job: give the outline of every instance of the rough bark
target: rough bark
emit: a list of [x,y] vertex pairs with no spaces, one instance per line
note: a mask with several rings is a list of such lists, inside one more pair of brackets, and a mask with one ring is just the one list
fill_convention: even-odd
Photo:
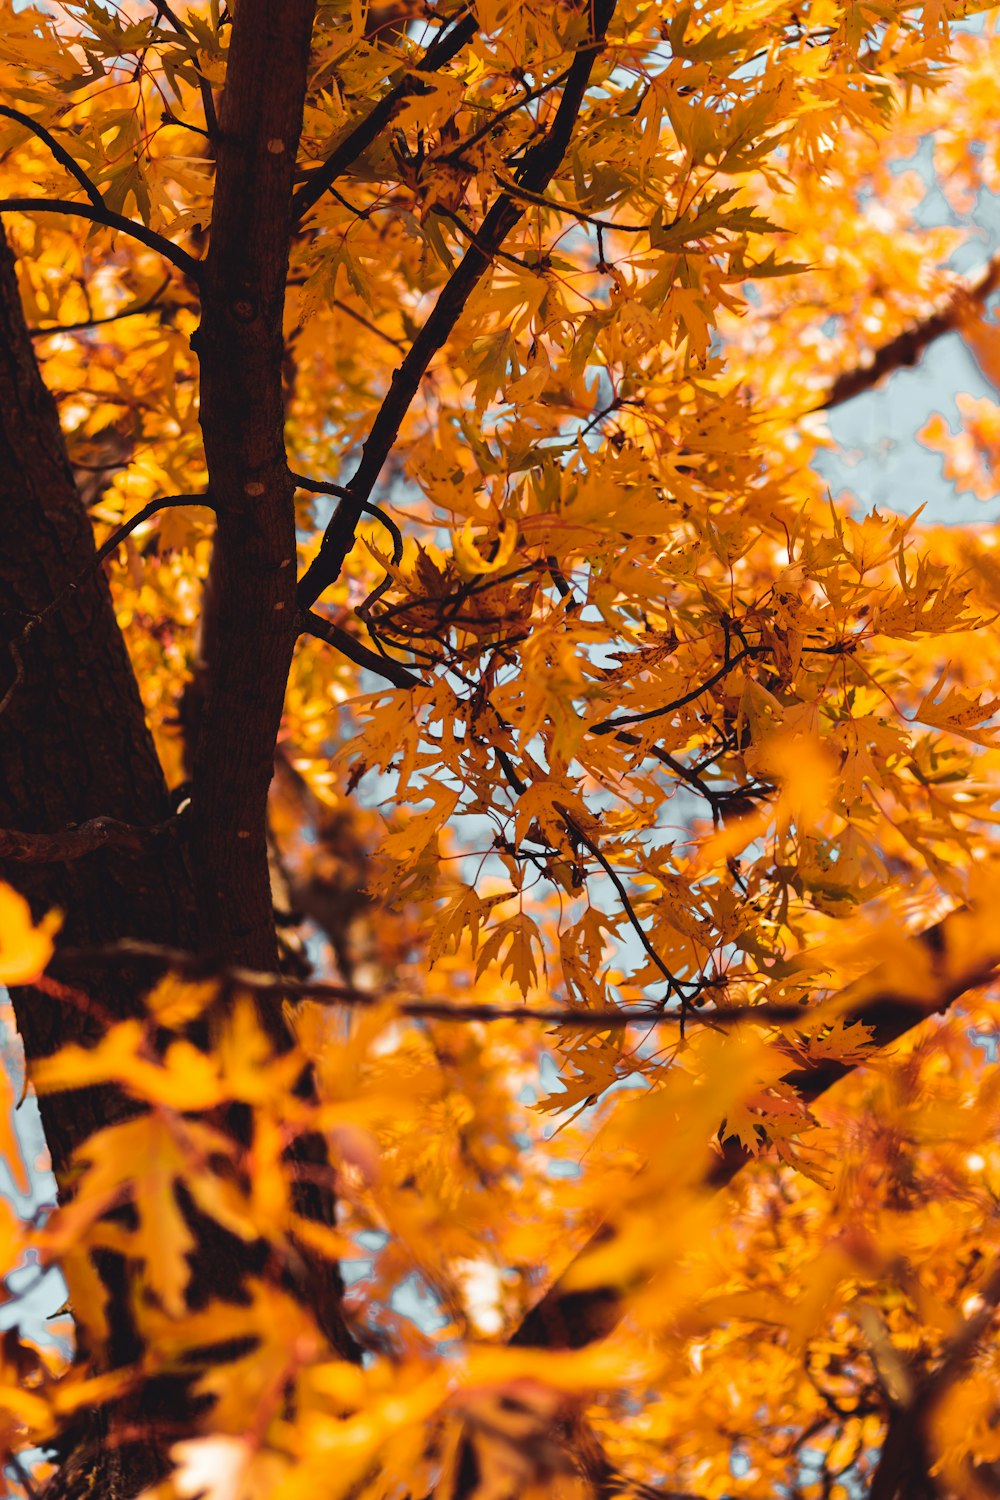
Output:
[[[85,949],[135,937],[271,970],[277,961],[265,835],[267,794],[295,630],[295,549],[293,487],[285,462],[281,381],[283,303],[289,245],[291,189],[305,90],[314,1],[243,0],[235,17],[220,127],[212,239],[201,282],[203,319],[196,343],[202,366],[201,416],[217,529],[202,634],[205,661],[190,809],[177,836],[163,835],[170,802],[105,579],[98,566],[74,589],[96,556],[91,526],[73,481],[54,403],[41,380],[20,306],[11,252],[0,250],[0,506],[5,537],[0,564],[3,652],[0,662],[0,826],[18,830],[20,860],[0,869],[42,911],[58,905],[66,914],[63,943]],[[152,1382],[127,1407],[93,1413],[69,1438],[49,1494],[63,1500],[85,1495],[127,1500],[164,1471],[169,1445],[193,1425],[194,1409],[183,1384]],[[74,986],[98,1002],[90,1009],[62,1009],[49,997],[25,990],[14,999],[29,1060],[69,1042],[94,1040],[108,1020],[138,1011],[148,978],[125,968],[86,975],[74,970]],[[41,1113],[57,1176],[65,1172],[75,1146],[134,1106],[110,1089],[45,1097]],[[191,1212],[199,1243],[189,1296],[194,1305],[232,1293],[249,1270],[260,1274],[265,1248],[238,1243]],[[341,1284],[335,1266],[296,1253],[285,1277],[341,1352],[351,1350],[340,1312]],[[96,820],[158,831],[156,837],[94,842],[86,857],[29,863],[22,858],[33,834],[64,841],[65,829]],[[130,1364],[140,1351],[130,1325],[128,1273],[120,1261],[100,1267],[112,1294],[110,1364]],[[321,1141],[301,1145],[310,1167],[298,1189],[298,1210],[330,1222],[334,1197],[322,1183],[327,1162]],[[289,1041],[277,1002],[262,1017],[278,1046]]]
[[293,0],[276,7],[267,0],[241,0],[233,33],[220,125],[211,242],[203,277],[203,318],[195,342],[201,365],[201,416],[210,488],[218,519],[202,642],[207,685],[200,709],[193,772],[193,856],[203,948],[224,960],[272,970],[277,962],[265,839],[265,811],[279,721],[295,636],[295,547],[293,483],[288,472],[283,437],[282,322],[289,247],[292,181],[301,127],[314,2]]
[[[193,750],[191,848],[202,951],[218,962],[274,971],[279,966],[266,839],[267,799],[286,684],[296,635],[294,489],[284,447],[283,316],[291,232],[291,196],[303,111],[315,0],[241,0],[234,25],[221,110],[210,248],[202,277],[202,321],[194,341],[201,368],[200,418],[217,527],[201,625],[202,682]],[[341,1280],[335,1266],[300,1247],[294,1283],[334,1346],[349,1355],[353,1348],[340,1314]],[[300,1214],[331,1224],[335,1209],[332,1190],[323,1182],[327,1163],[323,1141],[306,1136],[294,1146],[295,1198]],[[279,1049],[289,1041],[279,1002],[261,1005],[261,1020]],[[299,1086],[307,1096],[314,1085],[306,1075]]]
[[[40,378],[19,299],[13,253],[0,232],[0,523],[5,544],[0,550],[0,699],[0,825],[57,838],[72,824],[108,817],[139,828],[161,827],[171,814],[168,795],[106,582],[97,560],[92,528],[74,485],[54,401]],[[179,837],[98,847],[86,860],[29,864],[0,860],[0,875],[28,897],[37,914],[57,906],[65,915],[61,944],[107,944],[128,936],[189,945],[193,935],[193,891]],[[51,995],[24,988],[12,993],[17,1021],[28,1059],[52,1052],[65,1042],[94,1040],[109,1019],[134,1013],[142,1002],[139,977],[124,968],[75,975],[77,989],[97,1003],[90,1009],[58,1003]],[[134,1494],[164,1463],[154,1439],[133,1450],[107,1448],[108,1413],[97,1413],[80,1427],[52,1494]],[[91,1133],[121,1116],[129,1104],[114,1091],[93,1089],[41,1099],[42,1122],[57,1178],[62,1179],[75,1148]],[[129,1363],[136,1351],[120,1263],[103,1266],[112,1296],[110,1364]],[[63,601],[39,620],[47,606],[64,595]]]
[[[93,530],[74,486],[54,401],[40,378],[18,295],[13,253],[0,234],[0,524],[4,540],[0,555],[0,697],[7,697],[0,719],[0,825],[42,835],[61,835],[69,826],[107,817],[138,828],[161,827],[170,817],[169,798],[104,575],[95,565]],[[37,913],[58,906],[66,916],[60,940],[68,945],[109,943],[128,936],[187,944],[194,928],[192,892],[179,837],[98,847],[84,862],[26,864],[0,861],[0,875],[28,896]],[[96,1017],[23,990],[13,999],[28,1058],[52,1051],[63,1042],[96,1036],[101,1024]],[[44,1127],[57,1174],[64,1169],[74,1148],[102,1119],[91,1111],[102,1095],[47,1096],[42,1105]],[[105,971],[98,992],[102,1012],[117,1016],[133,1011],[139,1001],[130,975],[109,981]],[[35,624],[42,611],[63,594],[63,602]],[[70,586],[91,568],[76,590]]]

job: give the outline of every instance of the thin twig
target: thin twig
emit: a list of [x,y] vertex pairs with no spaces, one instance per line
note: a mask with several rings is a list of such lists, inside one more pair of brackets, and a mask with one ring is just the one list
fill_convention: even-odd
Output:
[[[389,533],[393,542],[392,562],[397,566],[403,558],[403,539],[401,531],[384,509],[370,501],[365,501],[361,509],[378,521]],[[298,487],[313,493],[326,494],[336,498],[349,498],[350,492],[347,488],[328,481],[318,480],[290,471],[290,477]]]
[[[547,198],[543,193],[530,190],[522,183],[500,178],[500,183],[504,190],[532,205],[545,208],[594,226],[600,232],[615,231],[627,234],[648,234],[652,227],[652,223],[636,224],[620,223],[616,221],[597,217],[578,207]],[[674,223],[664,225],[665,230],[676,227]],[[600,265],[598,269],[608,269]],[[603,251],[600,258],[603,262]]]
[[402,352],[405,348],[403,341],[392,336],[387,333],[341,299],[334,297],[330,305],[345,314],[374,335],[386,342],[398,351]]
[[169,274],[148,298],[109,315],[61,325],[55,324],[51,327],[29,327],[27,331],[31,337],[43,337],[85,331],[156,310],[159,305],[159,298],[170,282]]
[[666,715],[694,701],[719,682],[744,660],[766,654],[767,647],[755,646],[746,648],[725,661],[720,669],[694,689],[665,705],[639,713],[622,715],[601,721],[588,727],[590,733],[601,735],[615,732],[623,726],[643,722]]
[[98,550],[92,563],[70,586],[47,607],[43,614],[47,613],[68,594],[77,590],[84,579],[117,550],[118,546],[136,529],[147,520],[162,510],[187,506],[197,506],[214,509],[211,497],[206,493],[176,495],[151,501],[127,521],[121,524],[107,539]]
[[15,1471],[17,1476],[17,1482],[21,1484],[30,1500],[38,1500],[40,1493],[38,1488],[18,1453],[11,1451],[8,1455],[8,1460]]
[[[217,968],[205,956],[154,943],[128,939],[102,947],[59,950],[59,969],[89,968],[96,963],[147,959],[182,976],[202,979],[217,978],[221,984],[263,995],[280,995],[362,1007],[390,1004],[398,1013],[416,1018],[467,1021],[524,1020],[583,1029],[621,1029],[632,1025],[677,1024],[681,1021],[681,1010],[666,1011],[658,1007],[606,1007],[594,1010],[572,1010],[566,1007],[534,1007],[404,999],[321,980],[300,979],[238,967]],[[816,1013],[801,1005],[777,1005],[763,1004],[697,1011],[686,1018],[708,1025],[749,1022],[772,1024],[805,1023]]]
[[[211,142],[216,142],[218,135],[218,119],[211,85],[197,62],[196,49],[190,60],[197,77],[206,126],[205,133]],[[166,0],[153,0],[158,18],[165,17],[170,23],[178,34],[188,40],[192,40],[191,33]]]
[[[645,931],[633,907],[625,885],[597,844],[586,832],[570,811],[558,802],[554,802],[553,806],[560,815],[568,831],[582,842],[602,868],[616,889],[632,927],[649,957],[666,980],[670,990],[683,998],[684,989],[697,990],[698,986],[678,980],[657,952]],[[683,1009],[677,1016],[683,1025],[685,1013]]]
[[538,275],[543,274],[544,268],[540,265],[530,263],[502,249],[490,249],[482,244],[475,230],[455,211],[440,203],[433,205],[433,211],[453,224],[467,241],[485,256],[497,258],[519,270]]
[[469,149],[494,130],[500,123],[564,82],[569,75],[569,67],[527,93],[498,111],[483,125],[471,135],[458,143],[453,149],[443,154],[442,160],[460,159]]
[[[398,566],[402,559],[404,546],[402,534],[399,528],[383,509],[367,499],[361,506],[362,512],[372,515],[389,533],[393,541],[392,566]],[[379,583],[375,586],[355,611],[370,629],[373,638],[382,650],[371,621],[370,612],[373,606],[392,585],[392,573],[387,569]],[[351,492],[344,487],[329,482],[310,479],[295,472],[289,475],[299,487],[315,493],[327,494],[341,499],[349,498]]]

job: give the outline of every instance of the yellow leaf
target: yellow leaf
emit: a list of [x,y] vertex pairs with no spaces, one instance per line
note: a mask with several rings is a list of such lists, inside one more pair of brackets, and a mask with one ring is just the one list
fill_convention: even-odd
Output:
[[[176,1197],[175,1183],[181,1179],[200,1207],[231,1231],[249,1238],[256,1232],[246,1213],[240,1214],[234,1188],[211,1167],[211,1157],[232,1149],[225,1137],[203,1125],[153,1110],[97,1132],[86,1141],[76,1157],[84,1168],[74,1195],[55,1214],[44,1232],[46,1248],[55,1255],[82,1242],[97,1247],[105,1245],[144,1263],[147,1283],[167,1313],[177,1318],[184,1310],[184,1295],[191,1272],[187,1257],[195,1242]],[[134,1202],[138,1218],[135,1229],[101,1219],[108,1209],[124,1199]]]
[[33,922],[27,901],[8,885],[0,882],[0,984],[26,984],[38,978],[51,958],[53,947],[53,936],[60,928],[62,920],[60,913],[50,912],[36,926]]
[[453,541],[454,555],[459,572],[465,579],[498,572],[510,562],[516,545],[518,528],[515,521],[505,520],[494,554],[489,559],[483,556],[473,535],[473,521],[467,521],[460,532],[454,535]]
[[201,1015],[217,994],[218,986],[215,980],[195,982],[183,980],[173,974],[167,973],[157,984],[146,998],[147,1009],[160,1025],[170,1028],[179,1028]]
[[162,1065],[146,1055],[148,1043],[142,1023],[135,1019],[115,1025],[93,1049],[70,1044],[48,1058],[38,1059],[31,1064],[31,1079],[39,1094],[86,1087],[96,1083],[119,1082],[137,1099],[182,1111],[210,1109],[228,1096],[214,1061],[186,1040],[180,1039],[167,1048]]
[[399,861],[411,862],[417,859],[457,806],[459,793],[442,786],[429,785],[423,789],[422,795],[433,802],[433,807],[427,812],[413,815],[401,828],[386,836],[382,841],[381,853]]

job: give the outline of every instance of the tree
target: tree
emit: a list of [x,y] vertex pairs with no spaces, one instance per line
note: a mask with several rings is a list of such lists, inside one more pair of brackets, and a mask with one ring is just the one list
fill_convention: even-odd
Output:
[[[996,1215],[1000,1146],[995,1049],[997,666],[995,529],[942,527],[832,499],[818,471],[829,412],[957,330],[994,378],[996,260],[968,281],[947,266],[964,232],[927,222],[929,184],[964,211],[993,189],[998,39],[989,28],[954,30],[969,4],[689,6],[626,0],[453,4],[18,4],[5,0],[1,36],[0,477],[4,638],[0,714],[0,953],[60,1195],[50,1214],[2,1213],[5,1265],[58,1266],[67,1284],[75,1356],[47,1347],[17,1305],[0,1349],[0,1441],[13,1488],[60,1497],[450,1496],[994,1495],[999,1491]],[[959,486],[995,493],[997,406],[981,399],[957,436],[939,416],[922,433]],[[27,1181],[9,1122],[3,1142],[15,1183]]]

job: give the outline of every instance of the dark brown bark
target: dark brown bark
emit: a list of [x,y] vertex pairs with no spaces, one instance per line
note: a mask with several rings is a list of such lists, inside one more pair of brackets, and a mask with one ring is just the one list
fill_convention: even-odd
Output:
[[[202,611],[198,702],[188,721],[194,730],[190,844],[202,953],[216,962],[274,971],[279,965],[266,838],[267,800],[286,685],[296,634],[294,488],[284,444],[283,319],[291,229],[291,196],[304,104],[315,0],[242,0],[234,21],[220,120],[210,246],[201,277],[203,319],[194,341],[201,367],[200,417],[217,531]],[[336,1266],[300,1248],[288,1279],[336,1348],[348,1356],[353,1349],[340,1312],[342,1285]],[[335,1209],[323,1141],[309,1136],[296,1142],[293,1168],[303,1166],[294,1194],[300,1214],[331,1224]],[[279,1049],[290,1044],[279,996],[259,1006],[260,1020]],[[308,1075],[300,1084],[305,1095],[313,1089]]]
[[963,314],[970,307],[982,308],[1000,285],[1000,256],[994,255],[977,278],[962,285],[938,311],[911,325],[872,353],[869,362],[844,371],[834,379],[823,396],[811,410],[820,411],[833,409],[872,389],[883,379],[902,368],[915,366],[927,348],[939,338],[960,328]]
[[[136,827],[156,827],[171,817],[168,794],[104,576],[98,567],[92,529],[74,485],[53,399],[41,381],[18,296],[13,254],[0,236],[0,563],[1,695],[7,701],[0,718],[0,825],[32,834],[59,836],[71,825],[107,818]],[[107,844],[83,862],[37,865],[0,861],[0,874],[28,896],[37,913],[57,906],[66,914],[61,943],[113,942],[125,937],[188,944],[193,932],[193,893],[178,839],[160,842]],[[14,995],[18,1022],[29,1058],[98,1033],[97,1020],[24,990]],[[93,1095],[45,1099],[42,1117],[56,1172],[64,1170],[74,1147],[103,1120],[92,1113]],[[126,1014],[139,1004],[130,976],[109,984],[106,974],[99,980],[103,1013]],[[65,600],[36,624],[34,619],[59,595]]]
[[0,829],[0,858],[22,864],[49,864],[74,861],[111,846],[138,852],[153,838],[169,834],[173,830],[180,831],[180,824],[171,821],[151,829],[144,829],[104,817],[99,817],[88,822],[55,834],[29,833],[22,830]]
[[[19,300],[12,252],[0,233],[0,603],[0,699],[0,821],[30,835],[59,839],[68,826],[109,818],[129,827],[155,827],[170,818],[169,798],[104,575],[97,565],[92,529],[73,482],[54,401],[41,380]],[[60,945],[115,942],[126,936],[189,944],[193,935],[193,894],[180,840],[110,842],[81,861],[27,864],[0,859],[0,875],[28,897],[37,915],[56,906],[66,915]],[[125,964],[110,975],[98,969],[75,974],[77,988],[96,1002],[92,1010],[60,1004],[50,995],[25,988],[12,993],[17,1020],[28,1059],[50,1053],[64,1043],[96,1040],[108,1018],[134,1013],[141,1004],[142,985]],[[132,1453],[108,1449],[108,1413],[94,1413],[77,1431],[65,1466],[51,1488],[54,1496],[133,1494],[161,1470],[165,1458],[153,1438]],[[74,1149],[94,1131],[122,1116],[130,1106],[114,1091],[92,1089],[41,1099],[42,1122],[57,1178],[66,1172]],[[127,1363],[136,1352],[121,1264],[110,1262],[103,1267],[111,1295],[109,1364]],[[62,604],[37,620],[52,600],[65,594]]]
[[[37,913],[57,905],[67,914],[62,943],[87,950],[131,939],[210,953],[222,960],[274,968],[277,960],[265,837],[266,798],[296,625],[293,486],[285,463],[281,380],[283,299],[287,267],[292,177],[302,114],[313,12],[313,1],[243,0],[234,23],[227,84],[221,111],[215,210],[210,253],[198,276],[203,288],[201,415],[217,529],[203,628],[204,674],[187,837],[92,839],[85,858],[66,859],[82,842],[66,834],[73,826],[159,829],[171,821],[169,800],[86,515],[73,481],[53,400],[41,381],[17,294],[13,257],[4,245],[0,259],[0,502],[4,540],[0,564],[5,654],[0,659],[0,827],[17,830],[1,873],[29,896]],[[193,1420],[192,1402],[182,1383],[151,1382],[128,1404],[89,1415],[69,1437],[50,1495],[131,1497],[164,1471],[168,1448]],[[15,1000],[29,1060],[73,1040],[91,1042],[110,1019],[138,1011],[150,975],[125,964],[73,972],[74,988],[93,997],[93,1008],[61,1010],[51,997],[23,991]],[[110,1089],[45,1096],[41,1116],[58,1175],[82,1140],[135,1106]],[[262,1274],[266,1247],[238,1243],[190,1210],[199,1241],[189,1295],[193,1305],[234,1293],[249,1270]],[[296,1252],[284,1277],[342,1353],[351,1348],[340,1314],[341,1283],[335,1266]],[[130,1364],[140,1351],[131,1329],[127,1267],[110,1257],[100,1268],[111,1293],[109,1364]],[[322,1141],[299,1143],[312,1171],[297,1190],[299,1211],[329,1221],[334,1213]],[[288,1041],[277,998],[262,1013],[277,1045]],[[24,861],[25,853],[47,853],[59,862]],[[141,1442],[116,1440],[123,1429],[143,1433]]]
[[283,352],[282,322],[289,247],[292,180],[301,127],[314,2],[294,0],[277,7],[266,0],[242,0],[233,30],[226,87],[222,103],[211,242],[203,274],[203,319],[195,341],[201,364],[201,421],[217,527],[202,633],[206,688],[199,712],[192,781],[192,849],[203,949],[224,960],[272,970],[277,962],[265,839],[266,802],[285,687],[295,638],[295,547],[293,485],[286,463],[281,375]]

